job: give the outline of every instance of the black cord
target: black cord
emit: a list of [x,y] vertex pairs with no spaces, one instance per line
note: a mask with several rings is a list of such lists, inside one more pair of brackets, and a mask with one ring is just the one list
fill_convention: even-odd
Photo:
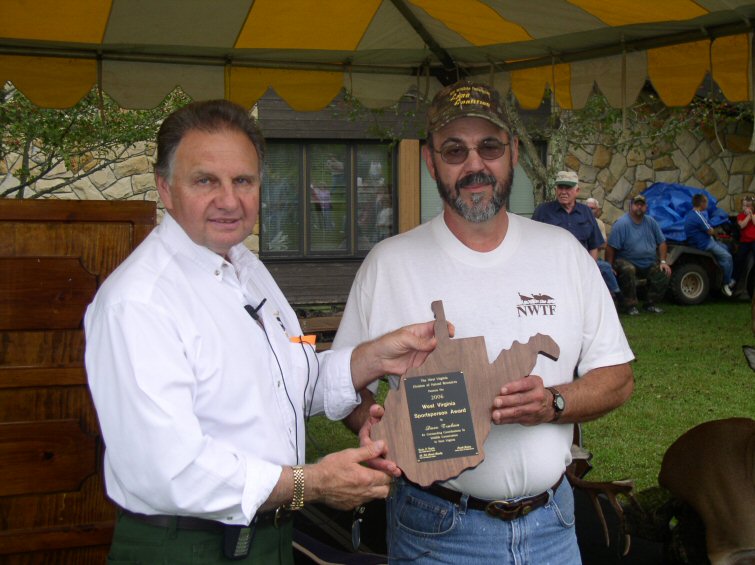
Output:
[[299,343],[301,348],[304,355],[307,366],[307,373],[303,395],[303,402],[302,407],[304,415],[305,423],[308,423],[311,412],[311,408],[313,403],[313,395],[310,401],[310,409],[309,413],[306,409],[306,392],[309,384],[310,376],[311,369],[308,357],[307,352],[304,346],[303,336],[299,336]]
[[[258,324],[263,331],[271,351],[273,354],[280,373],[286,395],[294,415],[295,433],[296,464],[299,465],[298,434],[298,417],[296,409],[289,393],[280,361],[268,335],[264,324],[260,318],[258,313],[266,301],[264,298],[256,308],[246,304],[244,307],[249,314]],[[317,386],[319,382],[320,372],[320,364],[317,356],[315,347],[310,343],[306,343],[312,350],[317,364],[317,368],[315,380],[309,402],[309,407],[307,408],[306,392],[309,385],[311,370],[308,354],[305,347],[305,342],[303,336],[299,335],[299,342],[303,352],[307,366],[307,373],[305,385],[303,393],[303,401],[302,408],[305,421],[305,434],[307,433],[306,426],[311,416]],[[278,321],[285,331],[285,328],[278,317]]]
[[310,419],[317,385],[319,381],[320,373],[320,369],[319,358],[316,353],[316,349],[311,343],[307,342],[299,335],[299,342],[307,362],[307,387],[309,383],[311,369],[305,343],[312,349],[317,365],[317,369],[315,381],[311,395],[308,410],[306,404],[306,388],[305,386],[304,399],[305,425],[305,429],[307,440],[307,445],[320,457],[325,455],[324,450],[315,437],[310,433],[310,429],[307,425]]
[[280,362],[270,340],[265,328],[264,324],[260,324],[261,329],[262,328],[270,348],[274,356],[280,372],[284,387],[284,390],[294,415],[295,431],[296,463],[297,465],[299,465],[298,436],[298,418],[295,406],[294,405],[289,394]]
[[[316,388],[319,381],[320,373],[320,368],[319,359],[316,353],[316,348],[310,343],[304,341],[303,336],[299,336],[299,341],[307,363],[307,377],[305,389],[304,407],[305,417],[305,423],[308,423],[311,416],[315,393],[316,393]],[[309,408],[306,407],[306,392],[309,382],[311,369],[308,356],[305,348],[305,344],[311,348],[317,365],[315,380],[309,402]]]

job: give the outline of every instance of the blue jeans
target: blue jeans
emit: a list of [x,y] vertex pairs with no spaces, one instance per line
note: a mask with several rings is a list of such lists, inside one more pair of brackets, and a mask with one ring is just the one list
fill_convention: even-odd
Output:
[[504,521],[490,516],[483,511],[466,508],[466,495],[457,505],[399,480],[387,503],[389,564],[427,564],[478,565],[493,563],[501,565],[579,565],[581,561],[575,530],[574,501],[572,490],[565,478],[547,504],[514,521]]
[[620,289],[616,276],[613,271],[611,264],[604,260],[597,259],[597,264],[606,285],[611,294],[614,295],[620,291]]
[[723,278],[724,284],[728,284],[732,282],[733,264],[733,259],[727,247],[722,243],[711,239],[708,244],[707,248],[705,250],[713,254],[723,271]]

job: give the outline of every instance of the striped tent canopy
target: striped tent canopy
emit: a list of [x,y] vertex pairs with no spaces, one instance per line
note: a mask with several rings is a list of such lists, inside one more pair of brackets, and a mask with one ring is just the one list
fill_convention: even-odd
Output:
[[596,85],[616,108],[632,103],[648,79],[668,106],[686,106],[709,74],[729,101],[753,101],[752,23],[755,18],[755,0],[393,0],[0,0],[0,82],[10,81],[39,107],[70,107],[96,84],[126,109],[155,107],[177,85],[194,99],[225,97],[250,108],[270,87],[296,111],[323,109],[344,87],[368,107],[388,106],[412,89],[428,97],[442,85],[466,76],[493,83],[503,91],[511,90],[523,108],[537,108],[549,87],[562,108],[581,108]]

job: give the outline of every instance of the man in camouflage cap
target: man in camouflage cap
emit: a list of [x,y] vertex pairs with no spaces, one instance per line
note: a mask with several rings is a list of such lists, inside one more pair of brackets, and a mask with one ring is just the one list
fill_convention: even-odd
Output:
[[[391,562],[421,564],[512,563],[581,563],[574,527],[574,504],[571,489],[562,476],[570,460],[574,423],[594,419],[624,403],[633,389],[632,356],[610,296],[592,259],[574,237],[563,237],[561,229],[509,213],[506,208],[518,157],[518,141],[507,120],[497,91],[486,84],[462,81],[437,92],[428,113],[428,137],[422,155],[444,201],[442,214],[411,231],[383,240],[372,249],[356,276],[333,347],[346,346],[379,334],[386,328],[425,318],[434,300],[442,299],[447,319],[455,325],[457,337],[484,336],[489,359],[539,333],[551,336],[561,349],[558,361],[539,356],[530,376],[507,383],[490,402],[493,425],[484,445],[485,459],[479,466],[426,488],[399,479],[388,499],[388,541]],[[365,390],[361,407],[350,416],[352,427],[382,417],[382,409]]]

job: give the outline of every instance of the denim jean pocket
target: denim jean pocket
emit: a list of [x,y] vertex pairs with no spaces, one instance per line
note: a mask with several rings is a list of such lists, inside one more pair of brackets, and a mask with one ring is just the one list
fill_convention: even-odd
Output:
[[563,527],[567,528],[574,527],[575,521],[574,496],[571,491],[571,487],[565,479],[548,504],[553,510],[558,520]]
[[401,488],[393,501],[397,526],[418,535],[432,536],[444,534],[452,530],[455,524],[457,510],[454,504],[413,488]]

